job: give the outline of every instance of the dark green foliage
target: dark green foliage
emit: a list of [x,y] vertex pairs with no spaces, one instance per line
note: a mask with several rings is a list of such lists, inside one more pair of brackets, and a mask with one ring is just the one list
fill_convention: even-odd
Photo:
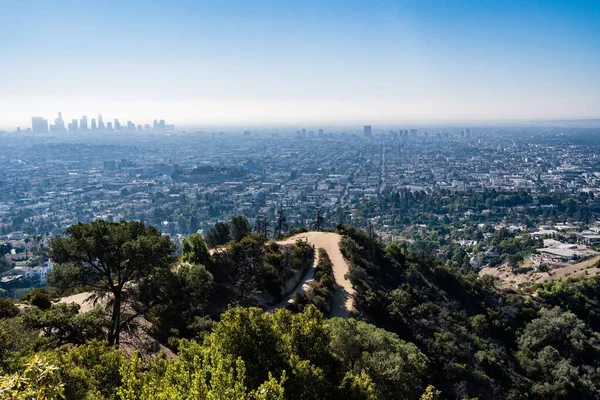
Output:
[[573,313],[596,331],[600,331],[600,277],[596,276],[591,278],[571,281],[553,281],[544,283],[534,290],[536,295],[552,306],[559,306],[563,309]]
[[48,310],[52,305],[52,298],[51,294],[48,289],[44,288],[36,288],[24,295],[21,299],[21,301],[26,302],[32,305],[37,307],[42,310]]
[[65,387],[65,400],[78,400],[88,398],[103,398],[110,399],[115,398],[116,392],[121,383],[120,367],[126,357],[103,341],[92,340],[80,346],[64,346],[56,350],[44,353],[47,359],[58,368],[58,374]]
[[157,297],[165,299],[152,307],[147,317],[153,324],[151,331],[154,337],[165,344],[170,336],[187,337],[194,337],[199,334],[196,321],[204,315],[204,307],[212,288],[213,278],[203,265],[192,264],[183,262],[176,265],[172,270],[158,277],[140,282],[140,299],[143,304],[152,304]]
[[418,398],[425,388],[428,359],[415,345],[400,340],[397,335],[361,321],[349,319],[334,318],[327,323],[331,338],[330,349],[342,363],[344,370],[358,374],[364,370],[375,384],[376,392],[379,399],[391,399]]
[[[536,360],[537,353],[527,354],[521,351],[517,354],[522,332],[531,321],[538,317],[539,306],[521,295],[497,290],[493,279],[485,279],[472,275],[464,276],[451,266],[444,265],[433,259],[424,258],[397,247],[384,248],[356,229],[341,227],[346,236],[342,242],[344,255],[351,261],[350,277],[358,292],[355,305],[360,315],[379,326],[396,333],[404,340],[415,343],[430,361],[429,368],[432,383],[447,395],[454,397],[504,398],[518,394],[540,398],[541,389],[531,384],[531,380],[542,386],[546,385],[544,376],[554,376],[551,370],[529,374],[521,369],[527,359]],[[578,361],[571,373],[576,373],[570,381],[582,383],[599,382],[583,361],[582,353],[577,354]],[[569,398],[574,392],[562,388],[554,398]],[[582,314],[592,319],[591,308],[580,306]],[[576,392],[583,396],[595,393],[598,383],[586,392]],[[595,341],[590,339],[591,348],[596,348]],[[577,302],[568,301],[574,309]],[[565,302],[570,297],[559,295]],[[544,293],[539,297],[550,297]],[[596,354],[590,349],[588,354]]]
[[236,242],[240,241],[246,236],[252,232],[250,224],[246,218],[240,215],[233,218],[231,222],[229,230],[230,232],[230,239]]
[[52,238],[50,255],[57,263],[65,265],[69,272],[65,274],[61,267],[56,275],[71,281],[60,285],[72,283],[90,287],[101,295],[111,295],[112,308],[107,336],[108,343],[118,345],[120,333],[127,321],[122,318],[122,311],[126,298],[125,284],[145,277],[157,270],[169,270],[173,261],[174,245],[168,237],[163,235],[156,229],[135,221],[114,223],[96,219],[93,223],[72,225],[66,231],[66,237]]
[[79,306],[76,304],[69,304],[59,303],[53,305],[47,310],[43,310],[35,309],[25,312],[23,316],[23,321],[26,327],[37,330],[41,332],[45,343],[50,347],[57,347],[66,344],[82,344],[90,340],[103,338],[106,325],[105,315],[103,310],[99,308],[93,310],[85,313],[79,313]]
[[212,248],[217,246],[226,244],[230,239],[230,229],[229,225],[223,222],[217,222],[214,227],[211,228],[206,235],[206,242],[209,247]]
[[190,235],[183,240],[182,249],[182,261],[194,264],[206,266],[212,264],[212,259],[209,252],[207,245],[204,240],[200,233],[195,233]]
[[214,256],[215,264],[208,269],[214,275],[215,287],[210,300],[211,314],[216,317],[230,304],[248,306],[255,306],[263,304],[271,304],[280,300],[284,282],[300,270],[305,270],[312,265],[314,251],[310,245],[300,241],[294,245],[280,246],[273,242],[266,245],[263,236],[256,234],[250,234],[238,242],[231,243],[228,248],[215,252]]
[[23,367],[23,358],[32,354],[35,349],[39,339],[39,330],[31,329],[23,324],[22,318],[18,317],[14,318],[0,319],[0,374],[7,373],[13,373]]
[[11,318],[15,317],[19,314],[19,310],[18,306],[15,305],[13,300],[9,298],[0,298],[0,319]]
[[518,340],[518,348],[517,357],[526,375],[535,382],[532,388],[532,396],[537,399],[596,399],[600,397],[600,335],[590,329],[572,313],[563,311],[557,307],[550,310],[542,310],[540,317],[530,322],[526,327]]
[[4,257],[2,256],[0,256],[0,274],[5,272],[11,269],[12,267],[11,263]]

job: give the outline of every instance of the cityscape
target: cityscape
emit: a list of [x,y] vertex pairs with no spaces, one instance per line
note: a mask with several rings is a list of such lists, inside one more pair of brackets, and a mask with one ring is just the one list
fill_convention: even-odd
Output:
[[126,1],[30,0],[6,2],[1,6],[0,129],[0,400],[600,400],[600,1],[361,0],[331,1]]
[[[91,118],[89,125],[88,118],[85,114],[79,119],[76,118],[65,124],[61,112],[58,112],[58,116],[54,120],[54,124],[49,124],[48,120],[41,117],[31,117],[31,127],[25,130],[29,132],[42,134],[51,132],[53,133],[70,132],[68,133],[91,131],[104,131],[108,132],[113,131],[144,132],[158,132],[173,131],[176,127],[171,124],[166,124],[164,119],[156,120],[155,118],[152,125],[146,124],[136,126],[132,121],[128,121],[123,126],[116,117],[113,122],[105,122],[101,114],[97,118]],[[16,127],[16,132],[21,132],[20,127]]]

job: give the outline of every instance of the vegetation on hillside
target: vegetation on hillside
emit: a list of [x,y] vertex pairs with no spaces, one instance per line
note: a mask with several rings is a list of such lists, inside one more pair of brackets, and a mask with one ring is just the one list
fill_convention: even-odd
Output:
[[[456,267],[414,252],[407,246],[380,243],[375,234],[340,224],[337,230],[343,235],[342,252],[350,263],[349,277],[357,291],[354,319],[324,318],[334,285],[330,261],[325,251],[319,249],[319,263],[306,298],[310,300],[293,308],[267,313],[253,305],[280,300],[284,280],[312,264],[313,248],[305,243],[286,246],[265,242],[262,236],[250,233],[211,255],[200,233],[185,238],[181,257],[172,257],[172,249],[153,229],[140,225],[97,223],[76,225],[63,239],[53,241],[53,253],[63,256],[53,281],[56,286],[26,295],[27,306],[18,307],[10,300],[0,301],[0,397],[23,399],[32,397],[78,399],[357,399],[594,399],[600,397],[600,321],[597,310],[600,303],[600,278],[549,282],[528,288],[528,293],[499,290],[493,278],[462,274]],[[114,340],[114,289],[105,283],[112,281],[112,286],[121,286],[121,335],[147,332],[157,342],[153,355],[144,347],[138,354],[127,341]],[[106,300],[87,313],[76,305],[53,302],[60,290],[70,290],[66,283],[79,283],[81,291],[92,289]],[[151,263],[143,268],[127,258],[137,254]],[[114,275],[93,275],[109,264]],[[119,279],[119,272],[132,274],[124,281]]]

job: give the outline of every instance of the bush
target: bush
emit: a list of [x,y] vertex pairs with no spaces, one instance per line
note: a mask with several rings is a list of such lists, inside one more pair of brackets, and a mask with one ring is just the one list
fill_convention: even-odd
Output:
[[52,299],[50,293],[47,289],[43,288],[36,288],[24,295],[21,300],[30,304],[37,307],[42,310],[48,310],[52,305]]
[[13,300],[8,298],[0,298],[0,319],[11,318],[15,317],[20,313],[19,308],[15,305]]

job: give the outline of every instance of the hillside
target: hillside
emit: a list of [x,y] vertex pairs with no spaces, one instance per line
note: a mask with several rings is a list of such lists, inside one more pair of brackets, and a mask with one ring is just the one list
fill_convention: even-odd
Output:
[[[0,367],[4,374],[36,372],[27,360],[58,368],[47,386],[65,383],[64,392],[67,399],[92,398],[142,399],[146,398],[335,399],[594,399],[600,397],[600,277],[533,284],[527,295],[501,287],[493,276],[462,275],[457,269],[395,243],[382,244],[375,235],[339,224],[336,232],[306,232],[277,243],[268,243],[253,233],[242,237],[211,255],[199,234],[185,239],[182,258],[155,269],[124,289],[128,305],[121,310],[129,324],[120,332],[135,336],[136,330],[145,327],[128,316],[136,314],[153,325],[144,329],[157,340],[158,357],[139,359],[128,343],[117,343],[119,352],[105,342],[111,308],[93,309],[85,302],[80,310],[67,304],[46,304],[43,291],[28,299],[31,306],[21,310],[4,301],[0,306]],[[128,234],[135,243],[141,243],[139,233],[163,241],[153,230],[145,231],[136,225],[96,223],[84,229],[113,229],[123,240],[102,244],[100,255],[122,250]],[[302,286],[306,292],[332,293],[331,308],[295,295]],[[298,277],[298,284],[288,292],[285,276]],[[249,307],[242,303],[269,301],[277,306]],[[72,264],[57,264],[58,273],[74,272]],[[326,318],[318,307],[335,314],[354,318]],[[61,299],[65,302],[85,300],[85,293]],[[11,385],[10,376],[5,374],[0,387]],[[160,349],[174,351],[169,357],[160,356]],[[288,300],[302,298],[301,308]],[[100,281],[88,281],[93,287]]]
[[578,263],[567,265],[563,267],[553,269],[547,272],[536,272],[516,273],[512,272],[511,268],[505,265],[498,267],[487,267],[480,270],[478,274],[482,276],[489,275],[498,278],[501,286],[515,289],[526,288],[534,284],[538,284],[549,281],[569,279],[570,278],[578,278],[593,277],[600,274],[600,268],[596,267],[600,260],[600,256],[596,256]]

